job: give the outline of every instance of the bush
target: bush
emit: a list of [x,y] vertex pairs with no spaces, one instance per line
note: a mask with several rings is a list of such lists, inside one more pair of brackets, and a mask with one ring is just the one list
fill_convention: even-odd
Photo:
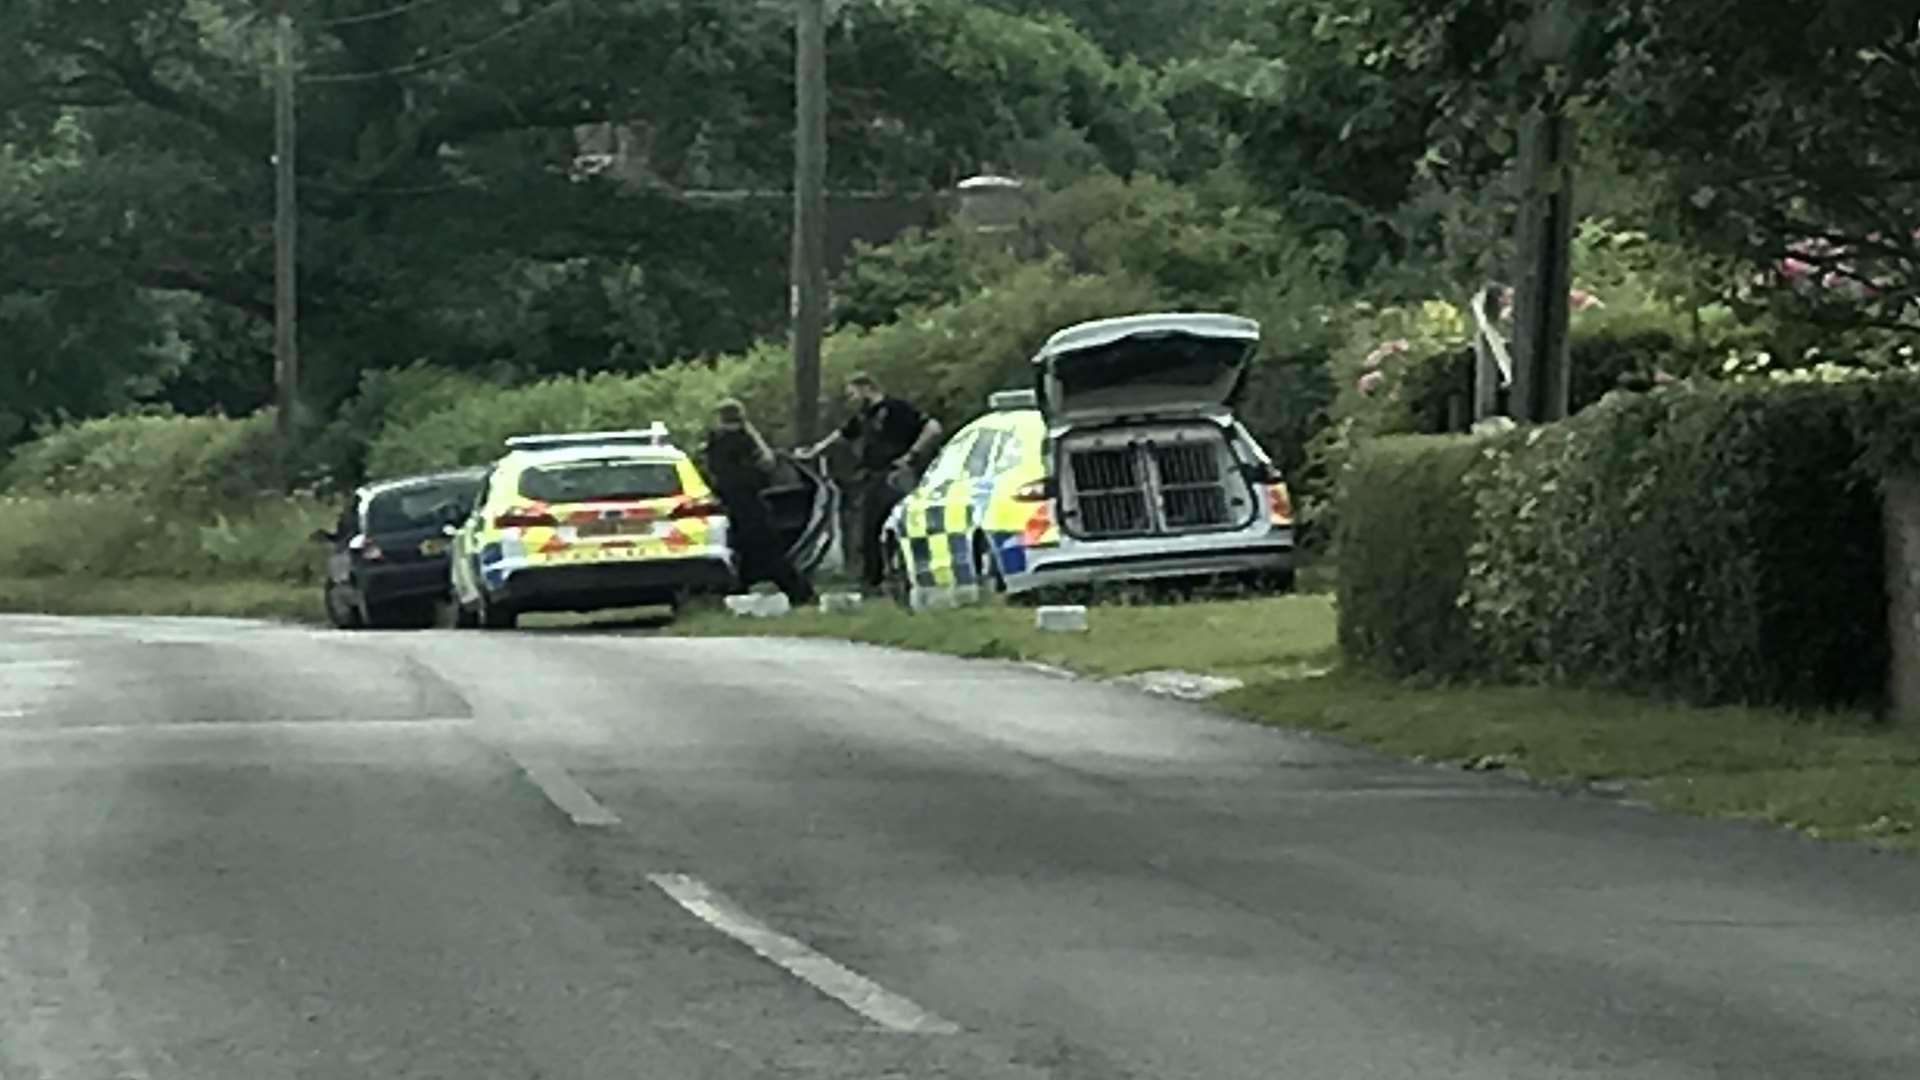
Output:
[[[848,328],[832,334],[824,344],[822,388],[829,420],[836,415],[840,381],[862,369],[953,426],[982,413],[990,391],[1031,384],[1030,357],[1052,332],[1076,321],[1134,312],[1154,305],[1150,289],[1125,278],[1073,276],[1056,262],[1021,268],[997,285],[958,302],[909,312],[898,322],[874,329]],[[528,386],[482,390],[420,419],[393,424],[376,440],[369,456],[370,472],[384,475],[493,460],[507,436],[533,432],[640,426],[658,418],[689,441],[706,426],[712,406],[723,397],[740,397],[771,441],[791,443],[792,372],[787,350],[764,346],[747,353],[629,376],[599,375],[550,380]]]
[[1474,666],[1467,616],[1460,602],[1467,575],[1469,550],[1474,541],[1473,506],[1465,480],[1485,445],[1481,439],[1457,436],[1411,436],[1371,440],[1358,448],[1343,473],[1339,489],[1339,636],[1348,658],[1396,675],[1424,674],[1447,677],[1464,674]]
[[1869,382],[1783,384],[1758,381],[1617,396],[1562,426],[1503,437],[1474,474],[1476,533],[1467,593],[1479,655],[1491,674],[1591,682],[1672,692],[1698,702],[1806,705],[1848,704],[1875,697],[1882,687],[1888,650],[1877,491],[1859,464],[1868,445],[1856,423],[1875,387]]
[[240,420],[221,417],[182,417],[161,411],[95,419],[55,429],[17,450],[4,473],[5,489],[21,494],[49,493],[110,495],[156,505],[194,509],[243,503],[264,495],[285,492],[291,485],[291,472],[278,449],[269,411]]
[[348,488],[368,479],[367,458],[371,446],[389,426],[416,422],[498,384],[477,376],[420,362],[404,368],[372,370],[362,375],[356,395],[345,402],[309,457],[341,488]]
[[0,497],[0,514],[11,540],[0,548],[0,577],[170,578],[196,580],[245,579],[317,584],[326,550],[308,537],[334,517],[333,507],[314,500],[278,497],[259,500],[240,512],[189,514],[114,495],[72,494]]

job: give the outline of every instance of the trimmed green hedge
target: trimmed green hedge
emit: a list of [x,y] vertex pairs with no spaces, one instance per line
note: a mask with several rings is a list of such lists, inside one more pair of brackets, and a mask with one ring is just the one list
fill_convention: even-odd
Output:
[[1888,651],[1878,492],[1862,462],[1873,440],[1862,424],[1883,388],[1868,380],[1839,383],[1735,382],[1614,396],[1566,423],[1488,438],[1464,461],[1461,441],[1383,440],[1366,446],[1350,471],[1342,506],[1342,638],[1357,659],[1394,671],[1595,684],[1663,692],[1698,702],[1822,706],[1871,702],[1882,691]]
[[1341,510],[1335,542],[1339,560],[1339,637],[1347,657],[1398,675],[1427,674],[1448,677],[1466,673],[1472,666],[1468,621],[1460,602],[1475,525],[1464,482],[1481,449],[1482,441],[1468,437],[1405,436],[1369,440],[1357,449],[1344,470],[1338,495]]
[[1503,438],[1473,475],[1477,535],[1467,593],[1482,663],[1491,673],[1644,687],[1700,701],[1810,705],[1854,703],[1877,696],[1885,676],[1887,637],[1877,490],[1859,464],[1868,444],[1855,423],[1872,384],[1733,384],[1615,397],[1562,427]]

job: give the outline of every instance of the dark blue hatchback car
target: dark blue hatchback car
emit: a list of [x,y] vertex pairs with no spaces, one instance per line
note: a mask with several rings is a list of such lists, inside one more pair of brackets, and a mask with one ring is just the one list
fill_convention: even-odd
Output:
[[450,590],[448,547],[452,527],[467,516],[482,486],[485,470],[473,469],[406,477],[364,485],[355,491],[334,528],[316,533],[315,538],[332,546],[326,569],[325,604],[330,623],[339,629],[422,627],[433,626],[439,606]]

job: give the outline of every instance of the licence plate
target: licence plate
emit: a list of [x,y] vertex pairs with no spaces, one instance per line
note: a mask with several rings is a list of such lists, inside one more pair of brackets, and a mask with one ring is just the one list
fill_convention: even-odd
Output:
[[422,556],[429,557],[437,557],[446,553],[448,546],[448,541],[441,539],[430,539],[422,542],[419,549]]
[[654,526],[652,522],[643,520],[610,520],[584,523],[577,527],[577,537],[587,539],[627,536],[643,536],[652,534]]

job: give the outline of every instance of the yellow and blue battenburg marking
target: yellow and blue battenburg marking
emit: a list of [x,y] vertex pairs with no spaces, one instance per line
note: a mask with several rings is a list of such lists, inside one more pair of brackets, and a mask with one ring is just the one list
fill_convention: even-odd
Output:
[[1030,567],[1030,549],[1058,544],[1058,530],[1053,521],[1050,500],[1020,497],[1023,491],[1045,482],[1045,428],[1037,413],[1009,413],[987,419],[982,432],[1004,432],[1019,443],[1019,466],[974,479],[958,478],[937,499],[931,491],[915,490],[902,506],[898,534],[914,584],[928,587],[977,584],[978,578],[973,547],[976,535],[985,539],[1003,576],[1022,574]]

